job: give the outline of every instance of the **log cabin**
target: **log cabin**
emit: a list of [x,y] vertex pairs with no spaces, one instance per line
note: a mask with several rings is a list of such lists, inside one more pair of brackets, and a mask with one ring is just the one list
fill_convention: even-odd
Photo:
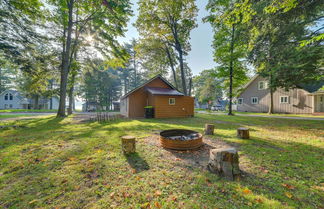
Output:
[[129,118],[133,118],[144,117],[145,113],[145,106],[152,106],[154,111],[154,118],[164,118],[187,117],[194,117],[194,97],[186,96],[175,88],[175,87],[164,78],[161,75],[157,75],[141,85],[122,96],[120,100],[120,111],[122,115]]

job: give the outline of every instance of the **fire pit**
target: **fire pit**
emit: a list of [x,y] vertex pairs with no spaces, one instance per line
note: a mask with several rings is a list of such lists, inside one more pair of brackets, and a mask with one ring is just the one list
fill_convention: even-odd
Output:
[[202,144],[202,135],[199,133],[194,131],[183,129],[170,129],[172,130],[167,130],[160,132],[160,140],[162,147],[170,149],[179,150],[186,150],[195,149],[199,148]]

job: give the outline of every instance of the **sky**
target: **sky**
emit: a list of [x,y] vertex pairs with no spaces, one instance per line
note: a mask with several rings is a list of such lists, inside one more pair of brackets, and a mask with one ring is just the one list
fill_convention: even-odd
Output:
[[[204,9],[208,1],[204,0],[196,0],[196,4],[199,10],[197,19],[198,27],[192,30],[190,44],[191,42],[191,50],[185,58],[194,75],[196,75],[203,70],[212,68],[215,66],[215,62],[213,60],[213,50],[211,46],[212,43],[213,33],[210,23],[203,23],[202,18],[207,16],[208,12]],[[138,33],[136,29],[133,25],[137,18],[138,13],[138,9],[137,0],[130,0],[133,4],[132,8],[133,10],[134,16],[132,16],[128,24],[128,30],[125,35],[125,37],[120,39],[121,42],[127,42],[134,38],[139,38]]]

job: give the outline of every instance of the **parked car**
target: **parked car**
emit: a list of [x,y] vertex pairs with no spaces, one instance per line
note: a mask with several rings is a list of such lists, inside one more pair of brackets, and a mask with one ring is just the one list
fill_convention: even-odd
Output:
[[224,111],[225,109],[225,107],[221,105],[213,105],[211,108],[212,111]]

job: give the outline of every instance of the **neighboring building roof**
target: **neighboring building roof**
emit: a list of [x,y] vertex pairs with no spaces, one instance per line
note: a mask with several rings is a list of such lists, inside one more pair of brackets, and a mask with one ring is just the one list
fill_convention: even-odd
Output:
[[174,89],[170,89],[157,87],[146,87],[145,89],[150,93],[154,95],[165,95],[180,96],[184,96],[184,94]]
[[[298,85],[298,87],[303,89],[309,92],[309,93],[313,93],[317,91],[323,91],[321,90],[320,90],[323,86],[324,88],[324,80],[319,80],[321,81],[317,81],[310,84],[302,84]],[[255,76],[251,78],[251,79],[248,83],[244,85],[243,89],[245,89],[239,94],[241,95],[244,90],[258,77],[261,75],[257,74]]]
[[243,89],[245,89],[259,76],[261,75],[257,74],[251,78],[249,82],[244,85]]
[[159,74],[154,77],[145,82],[141,85],[135,88],[127,93],[123,96],[122,95],[121,99],[125,98],[130,95],[130,94],[143,87],[147,84],[154,80],[158,78],[162,80],[165,83],[171,88],[176,90],[176,88],[169,82]]
[[310,93],[313,93],[319,90],[323,87],[324,87],[324,80],[319,80],[321,81],[314,82],[310,84],[302,84],[298,86],[301,88],[302,88]]
[[20,92],[16,90],[7,90],[3,91],[0,95],[3,95],[7,93],[10,93],[14,96],[20,100],[25,99],[27,98],[23,96],[22,96]]

